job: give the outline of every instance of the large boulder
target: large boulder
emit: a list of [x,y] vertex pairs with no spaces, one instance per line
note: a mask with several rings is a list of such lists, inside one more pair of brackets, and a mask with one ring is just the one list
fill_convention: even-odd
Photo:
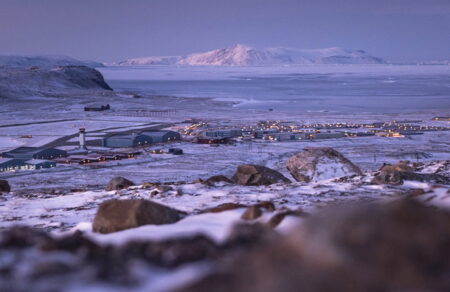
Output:
[[399,185],[403,184],[402,171],[397,170],[396,168],[390,165],[386,165],[382,167],[382,168],[374,177],[371,182],[373,184],[382,184]]
[[443,184],[450,184],[450,178],[439,174],[431,173],[417,173],[413,172],[413,168],[401,162],[394,165],[387,164],[382,166],[379,172],[377,172],[371,182],[371,183],[376,184],[384,184],[399,185],[403,184],[403,180],[408,180],[425,182]]
[[117,176],[119,177],[114,177],[114,178],[110,180],[106,188],[107,191],[109,191],[125,189],[131,186],[132,186],[136,185],[131,181],[123,177]]
[[326,147],[312,147],[310,148],[305,148],[304,151],[297,153],[289,158],[287,162],[287,168],[295,179],[300,182],[309,182],[355,175],[362,175],[361,170],[349,160],[340,153],[332,148]]
[[219,272],[213,273],[176,291],[234,291],[238,292],[251,291],[269,292],[274,291],[308,291],[312,292],[331,291],[337,292],[356,291],[450,291],[450,248],[450,213],[410,200],[403,200],[382,205],[377,204],[328,210],[304,220],[302,225],[293,228],[285,236],[277,238],[258,248],[242,254],[232,261],[218,268]]
[[122,230],[133,228],[144,225],[152,224],[157,225],[174,223],[183,218],[185,214],[184,212],[147,200],[122,200],[112,199],[104,202],[99,206],[93,222],[93,231],[101,233],[110,233]]
[[242,165],[238,166],[236,172],[232,178],[232,181],[238,184],[246,186],[252,186],[269,185],[277,183],[290,183],[291,181],[280,173],[272,169],[263,166],[257,165]]
[[11,190],[10,186],[7,180],[0,180],[0,193],[3,192],[10,192]]

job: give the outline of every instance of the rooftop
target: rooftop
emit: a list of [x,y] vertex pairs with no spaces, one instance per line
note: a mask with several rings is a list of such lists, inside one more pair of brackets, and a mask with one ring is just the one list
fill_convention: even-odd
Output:
[[27,164],[34,164],[32,165],[39,164],[49,162],[50,162],[49,160],[33,159],[32,160],[28,160],[24,162]]
[[0,164],[8,162],[12,160],[14,160],[14,158],[0,158]]
[[34,147],[30,147],[22,146],[24,147],[19,147],[10,151],[7,152],[10,153],[33,153],[38,152],[45,149],[46,148]]
[[142,132],[141,134],[151,136],[164,136],[165,134],[173,132],[174,131],[144,131],[146,132]]

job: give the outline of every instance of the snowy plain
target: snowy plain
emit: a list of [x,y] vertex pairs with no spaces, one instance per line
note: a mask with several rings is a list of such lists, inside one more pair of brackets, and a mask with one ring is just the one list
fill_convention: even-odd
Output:
[[[428,203],[446,207],[450,205],[448,187],[409,181],[401,186],[381,186],[369,184],[373,172],[384,163],[394,163],[400,160],[415,160],[417,152],[426,153],[419,162],[450,159],[450,132],[437,132],[397,139],[378,137],[345,138],[306,142],[281,142],[253,141],[215,147],[191,143],[186,141],[148,147],[146,150],[174,147],[181,147],[186,154],[179,156],[146,153],[137,158],[88,166],[59,166],[50,170],[24,171],[0,174],[0,179],[8,179],[14,191],[0,197],[0,228],[21,224],[52,231],[57,236],[80,230],[97,243],[120,245],[132,239],[159,240],[196,234],[205,234],[219,242],[225,238],[234,224],[240,222],[244,208],[215,214],[199,214],[199,210],[231,202],[249,205],[264,201],[272,201],[277,208],[302,209],[310,213],[328,205],[359,201],[391,200],[399,198],[404,192],[419,188],[427,192],[420,198]],[[177,128],[183,128],[185,119],[196,118],[218,125],[228,126],[253,124],[261,120],[283,120],[304,123],[327,122],[349,122],[353,123],[401,120],[423,120],[423,124],[449,126],[448,122],[430,121],[435,116],[450,115],[450,66],[330,65],[273,67],[189,67],[181,66],[108,67],[99,69],[116,92],[84,92],[64,96],[44,97],[27,96],[16,100],[0,101],[0,151],[22,145],[35,146],[48,143],[55,139],[76,134],[79,127],[85,127],[90,140],[111,132],[134,130],[149,125]],[[292,154],[311,146],[329,146],[342,153],[366,173],[360,180],[341,182],[327,180],[311,183],[296,183],[263,187],[249,187],[233,185],[207,186],[193,181],[219,174],[231,176],[238,165],[245,163],[262,164],[277,170],[293,181],[286,168],[286,161]],[[106,235],[93,233],[90,227],[98,205],[107,199],[131,199],[135,198],[152,200],[187,212],[191,215],[173,225],[147,226]],[[142,286],[136,291],[165,291],[203,274],[209,267],[200,263],[169,271],[136,269],[147,276],[148,286]],[[108,192],[103,189],[113,176],[124,176],[138,185],[127,190]],[[66,287],[70,291],[124,291],[123,287],[114,287],[103,284],[85,286],[81,284]],[[151,195],[157,188],[140,186],[145,182],[166,182],[173,189]],[[83,112],[84,105],[111,104],[112,110],[98,113]],[[174,110],[173,114],[158,116],[132,114],[137,110],[169,110]],[[291,224],[301,224],[301,219],[290,217],[276,228],[281,232],[288,230]],[[265,212],[259,220],[265,224],[274,212]],[[433,173],[438,168],[438,163],[426,170]],[[76,136],[67,141],[76,143]],[[20,138],[31,134],[33,138]]]

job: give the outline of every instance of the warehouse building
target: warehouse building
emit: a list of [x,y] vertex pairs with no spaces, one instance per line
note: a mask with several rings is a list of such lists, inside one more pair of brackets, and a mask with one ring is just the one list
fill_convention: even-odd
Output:
[[12,158],[25,160],[38,159],[42,159],[46,160],[58,158],[62,157],[66,157],[68,155],[66,151],[54,148],[29,147],[20,147],[13,150],[6,152],[2,153],[2,157],[8,158]]
[[178,132],[172,131],[145,131],[147,132],[143,132],[140,134],[145,135],[151,137],[152,141],[152,143],[160,143],[174,141],[181,140],[181,136]]
[[119,148],[134,147],[147,145],[152,143],[153,141],[152,137],[148,136],[149,135],[133,133],[131,134],[124,134],[114,135],[103,139],[102,141],[102,145],[103,147],[114,148]]
[[238,137],[243,135],[243,133],[242,129],[221,129],[217,130],[211,130],[202,132],[203,139],[204,138],[218,139],[227,138],[231,138]]

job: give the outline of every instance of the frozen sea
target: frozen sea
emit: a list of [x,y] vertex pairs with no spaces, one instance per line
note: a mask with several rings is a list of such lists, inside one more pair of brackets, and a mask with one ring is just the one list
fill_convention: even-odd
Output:
[[450,66],[377,65],[301,65],[281,67],[240,67],[174,66],[113,66],[99,69],[113,88],[117,90],[140,92],[145,94],[187,97],[209,97],[226,101],[237,102],[235,106],[251,109],[266,109],[315,112],[363,112],[374,113],[415,112],[425,110],[450,110]]

